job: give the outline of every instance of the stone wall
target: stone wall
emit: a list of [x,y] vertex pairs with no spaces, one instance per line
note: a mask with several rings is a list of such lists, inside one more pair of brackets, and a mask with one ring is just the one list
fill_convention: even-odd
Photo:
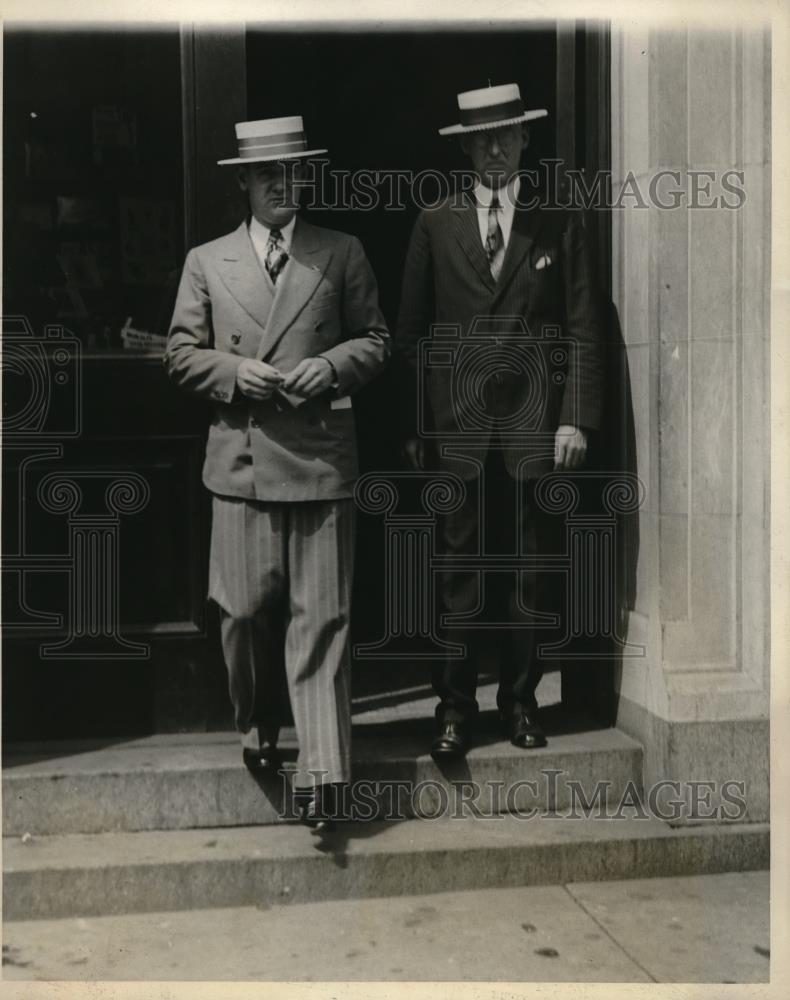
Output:
[[[645,646],[645,658],[624,660],[620,671],[618,724],[646,743],[646,782],[662,779],[747,780],[750,819],[765,819],[768,807],[769,611],[769,454],[770,128],[770,35],[762,30],[612,30],[612,177],[615,196],[632,176],[645,200],[625,196],[613,213],[613,296],[620,317],[631,380],[639,475],[647,490],[640,518],[640,552],[635,606],[630,615],[628,640]],[[650,181],[660,170],[680,172],[684,196],[679,207],[663,209],[650,202]],[[674,177],[665,175],[653,191],[666,205],[673,202]],[[737,206],[745,194],[740,208],[704,207],[715,197]],[[742,170],[743,180],[729,174],[731,192],[722,188],[722,173]]]

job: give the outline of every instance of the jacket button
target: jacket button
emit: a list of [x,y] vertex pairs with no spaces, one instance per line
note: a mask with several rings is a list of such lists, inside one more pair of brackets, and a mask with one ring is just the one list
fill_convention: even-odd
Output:
[[239,343],[241,338],[239,334],[232,334],[231,336],[231,340],[234,345]]

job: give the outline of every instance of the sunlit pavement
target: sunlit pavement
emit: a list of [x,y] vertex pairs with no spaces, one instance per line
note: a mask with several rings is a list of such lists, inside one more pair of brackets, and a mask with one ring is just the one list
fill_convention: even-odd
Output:
[[338,980],[688,982],[767,982],[769,977],[769,876],[766,871],[483,890],[413,896],[62,920],[23,921],[4,925],[3,977],[16,980]]

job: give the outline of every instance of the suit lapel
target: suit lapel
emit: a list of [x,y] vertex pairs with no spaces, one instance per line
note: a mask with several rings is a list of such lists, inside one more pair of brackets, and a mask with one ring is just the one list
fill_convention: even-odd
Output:
[[455,237],[473,267],[483,282],[490,291],[495,290],[496,284],[490,270],[485,251],[482,242],[479,228],[477,210],[473,200],[466,195],[464,207],[451,209],[453,220]]
[[502,267],[496,285],[494,300],[500,298],[535,241],[540,219],[538,211],[522,209],[517,207],[514,214],[513,223]]
[[245,220],[231,236],[229,243],[225,248],[217,266],[222,280],[229,292],[255,323],[263,329],[271,307],[271,291],[266,285],[266,278],[255,253]]
[[297,217],[288,263],[278,280],[273,304],[256,357],[262,361],[271,352],[308,302],[322,278],[332,256],[330,251],[321,247],[320,230]]

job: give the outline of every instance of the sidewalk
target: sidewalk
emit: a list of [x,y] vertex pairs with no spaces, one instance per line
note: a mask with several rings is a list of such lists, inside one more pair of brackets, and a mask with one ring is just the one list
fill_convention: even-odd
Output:
[[12,922],[4,926],[3,978],[15,980],[302,980],[698,982],[768,982],[769,973],[769,876],[766,871],[484,890],[397,897],[79,919]]

